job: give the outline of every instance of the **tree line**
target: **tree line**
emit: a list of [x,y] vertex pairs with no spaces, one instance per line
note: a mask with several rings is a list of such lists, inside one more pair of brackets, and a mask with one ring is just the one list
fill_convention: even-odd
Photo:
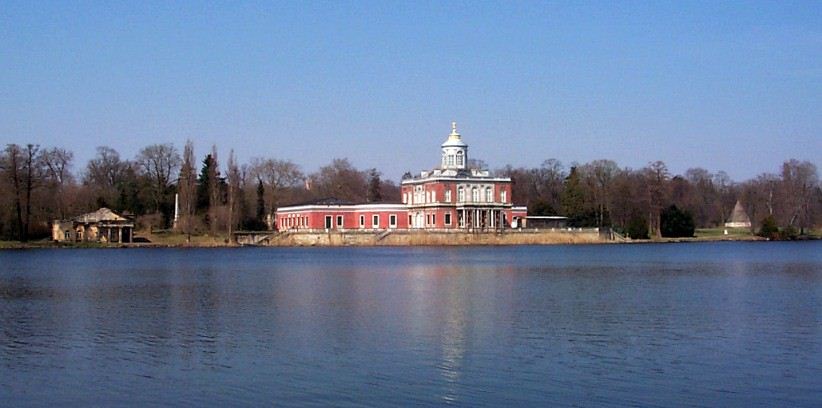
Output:
[[748,181],[734,182],[724,171],[714,173],[702,168],[690,168],[680,175],[673,175],[663,161],[655,161],[640,169],[621,168],[613,160],[596,160],[582,164],[573,164],[566,168],[559,160],[549,159],[536,168],[513,168],[509,166],[497,171],[498,175],[512,177],[514,203],[528,205],[529,215],[548,215],[559,214],[569,217],[570,226],[589,227],[611,227],[634,238],[661,237],[665,229],[664,220],[683,215],[691,220],[696,228],[722,227],[728,219],[737,201],[741,202],[752,223],[752,228],[759,231],[763,223],[772,223],[787,231],[803,234],[813,227],[822,225],[822,192],[816,166],[811,162],[792,159],[783,162],[779,173],[763,173]]
[[174,227],[175,194],[178,199],[177,230],[189,234],[224,234],[240,229],[258,230],[271,228],[272,214],[278,206],[295,204],[330,197],[352,202],[396,202],[400,196],[398,184],[384,179],[378,169],[359,170],[346,159],[336,159],[316,172],[307,175],[295,162],[273,158],[257,157],[244,164],[239,164],[232,150],[223,164],[215,146],[200,160],[195,159],[193,142],[188,141],[181,151],[171,143],[147,145],[131,159],[122,157],[114,148],[106,146],[97,147],[95,156],[82,166],[76,165],[73,152],[63,148],[8,144],[0,154],[0,239],[25,241],[50,236],[50,222],[56,219],[65,219],[104,207],[136,218],[138,229],[168,229]]
[[[346,159],[335,159],[315,172],[306,174],[297,163],[276,158],[256,157],[240,165],[232,150],[223,164],[215,145],[202,159],[195,158],[193,142],[188,141],[181,151],[171,143],[147,145],[131,159],[122,157],[113,147],[97,147],[95,156],[82,166],[75,163],[73,152],[63,148],[8,144],[0,155],[0,238],[25,240],[49,236],[49,223],[55,219],[65,219],[103,207],[135,217],[139,229],[175,229],[186,234],[223,234],[239,230],[272,229],[272,214],[277,207],[331,197],[350,202],[400,202],[400,188],[394,181],[383,179],[377,168],[359,170]],[[688,169],[683,175],[672,175],[663,162],[655,161],[640,169],[621,168],[612,160],[599,160],[566,166],[551,158],[534,168],[508,166],[494,171],[494,175],[512,178],[514,204],[527,206],[530,215],[565,215],[573,227],[611,227],[634,238],[661,236],[674,209],[691,218],[695,228],[720,227],[727,219],[737,200],[743,203],[756,228],[764,225],[802,233],[822,223],[822,190],[815,165],[806,161],[786,160],[777,173],[765,173],[745,182],[734,182],[723,172],[712,173],[702,168]],[[470,166],[486,169],[488,164],[481,160],[471,160]],[[178,220],[174,222],[175,194],[178,198]]]

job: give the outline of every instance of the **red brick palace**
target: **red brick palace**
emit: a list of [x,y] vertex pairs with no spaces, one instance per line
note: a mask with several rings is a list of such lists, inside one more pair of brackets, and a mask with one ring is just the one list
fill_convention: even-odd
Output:
[[277,208],[276,225],[279,230],[388,230],[395,229],[492,231],[523,226],[527,211],[526,207],[514,207],[511,200],[511,178],[492,177],[488,170],[468,169],[468,147],[456,129],[456,123],[452,123],[452,130],[447,139],[441,146],[442,150],[441,164],[439,168],[421,172],[418,176],[401,180],[402,204],[349,204],[330,199],[309,204]]

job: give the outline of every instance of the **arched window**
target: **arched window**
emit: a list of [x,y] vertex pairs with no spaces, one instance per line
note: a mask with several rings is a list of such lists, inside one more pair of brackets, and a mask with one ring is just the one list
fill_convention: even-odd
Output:
[[493,198],[492,193],[493,195],[493,190],[490,188],[486,188],[485,193],[485,201],[488,202],[493,202]]
[[464,202],[465,200],[465,194],[464,189],[463,187],[459,187],[458,190],[458,202]]
[[477,188],[473,188],[472,191],[472,201],[474,202],[478,202],[479,200],[479,191]]
[[464,164],[464,156],[462,151],[458,151],[457,154],[456,158],[457,162],[457,166],[463,166]]

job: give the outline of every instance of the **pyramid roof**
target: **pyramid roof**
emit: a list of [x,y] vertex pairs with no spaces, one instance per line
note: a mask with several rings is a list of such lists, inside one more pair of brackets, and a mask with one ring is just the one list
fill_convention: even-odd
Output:
[[740,202],[741,201],[737,201],[733,210],[728,220],[729,223],[745,223],[750,224],[751,221]]

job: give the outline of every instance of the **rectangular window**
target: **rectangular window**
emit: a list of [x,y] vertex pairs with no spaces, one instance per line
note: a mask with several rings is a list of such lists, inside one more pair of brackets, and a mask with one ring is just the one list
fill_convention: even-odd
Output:
[[364,228],[365,226],[365,217],[364,215],[360,215],[359,220],[359,226],[360,228]]
[[431,223],[432,225],[436,226],[436,214],[432,214],[432,218]]
[[445,225],[451,226],[451,214],[450,212],[444,214],[444,221]]
[[458,190],[458,202],[464,202],[465,200],[465,195],[464,188],[460,187]]
[[507,195],[505,190],[502,190],[500,194],[500,198],[501,202],[505,203],[506,201]]
[[372,228],[379,228],[379,215],[373,215],[372,218]]
[[342,227],[343,225],[343,216],[339,215],[337,217],[337,225],[338,227]]
[[395,214],[391,214],[389,217],[389,227],[394,228],[398,227],[397,226],[397,217]]
[[325,218],[325,228],[327,229],[331,229],[332,227],[332,216],[328,215],[326,215]]
[[445,196],[444,200],[446,201],[444,202],[450,203],[451,201],[451,192],[450,190],[446,190],[444,194]]
[[493,202],[493,189],[491,188],[487,188],[486,191],[486,202]]

